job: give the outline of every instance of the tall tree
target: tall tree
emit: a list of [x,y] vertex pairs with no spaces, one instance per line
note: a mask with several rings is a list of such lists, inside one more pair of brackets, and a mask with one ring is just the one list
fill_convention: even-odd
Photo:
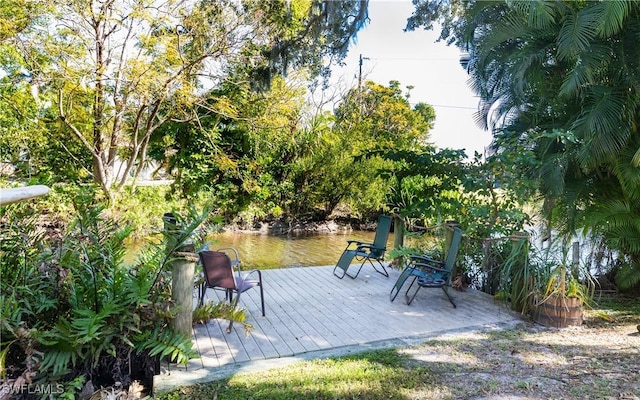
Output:
[[[6,30],[8,39],[22,57],[18,63],[42,88],[57,93],[52,107],[62,125],[56,128],[65,131],[92,155],[92,177],[112,199],[131,176],[137,176],[147,163],[149,142],[155,131],[168,121],[194,120],[193,105],[200,101],[203,87],[217,85],[229,77],[229,71],[241,65],[255,78],[256,71],[286,71],[290,66],[303,67],[310,66],[317,74],[325,56],[343,57],[349,43],[366,20],[367,1],[350,1],[338,6],[329,1],[258,2],[170,0],[159,4],[138,0],[90,0],[64,1],[52,0],[51,12],[14,31]],[[281,37],[289,38],[282,45]]]
[[466,2],[418,1],[415,15],[409,20],[409,27],[427,26],[437,19],[444,23],[442,37],[470,52],[469,73],[482,102],[478,117],[482,123],[524,142],[535,152],[538,162],[523,168],[538,179],[549,210],[564,211],[551,216],[569,233],[578,228],[586,228],[604,236],[610,246],[618,250],[629,271],[619,283],[626,286],[640,282],[640,246],[635,244],[640,236],[637,201],[640,197],[640,78],[640,50],[637,45],[640,35],[640,3],[628,1],[538,1],[474,1]]
[[412,108],[398,81],[391,81],[387,87],[367,80],[361,87],[354,88],[347,93],[335,112],[336,123],[334,129],[341,141],[341,151],[345,156],[342,166],[345,197],[349,197],[356,205],[355,209],[378,210],[387,206],[394,191],[399,191],[398,184],[394,179],[388,179],[395,169],[400,168],[401,160],[381,157],[380,154],[395,151],[401,152],[422,151],[429,146],[429,131],[433,125],[435,114],[432,107],[421,102]]
[[28,28],[37,17],[40,14],[44,13],[48,5],[47,0],[4,0],[0,5],[0,14],[3,18],[0,21],[0,44]]

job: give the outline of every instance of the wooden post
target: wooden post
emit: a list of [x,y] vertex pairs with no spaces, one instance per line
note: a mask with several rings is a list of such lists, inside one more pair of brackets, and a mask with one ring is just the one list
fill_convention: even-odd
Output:
[[521,313],[526,313],[529,308],[528,299],[532,288],[530,286],[530,276],[528,263],[529,241],[529,234],[526,232],[517,232],[510,236],[511,244],[511,253],[508,258],[512,261],[509,269],[511,282],[511,309]]
[[404,221],[401,217],[397,216],[394,216],[394,249],[397,249],[403,246],[404,242]]
[[481,243],[483,256],[482,263],[482,271],[486,272],[486,277],[483,283],[482,291],[491,295],[495,294],[493,282],[493,278],[494,274],[492,262],[492,253],[491,248],[492,242],[490,238],[484,238]]
[[[403,246],[404,242],[404,220],[400,217],[394,214],[394,249],[398,249]],[[404,266],[402,257],[398,257],[395,261],[397,267],[401,268]]]
[[579,273],[580,253],[580,245],[578,241],[576,241],[572,243],[572,263],[571,272],[574,277],[577,278],[579,277]]
[[185,252],[176,252],[173,262],[172,277],[172,299],[179,308],[175,317],[172,321],[172,327],[174,331],[179,332],[189,337],[192,335],[192,325],[194,278],[195,267],[197,260],[195,253]]
[[[453,220],[449,220],[445,222],[445,258],[450,248],[453,236],[453,229],[461,224],[457,221]],[[452,273],[451,277],[453,281],[457,276],[457,262],[452,267]]]
[[[185,243],[185,245],[181,247],[171,255],[172,259],[172,290],[171,297],[178,310],[175,317],[171,322],[171,326],[174,331],[179,332],[188,337],[192,336],[193,306],[193,297],[195,266],[198,260],[197,256],[193,251],[193,245]],[[173,236],[177,236],[180,232],[180,228],[176,216],[170,212],[163,215],[164,228],[167,234]]]

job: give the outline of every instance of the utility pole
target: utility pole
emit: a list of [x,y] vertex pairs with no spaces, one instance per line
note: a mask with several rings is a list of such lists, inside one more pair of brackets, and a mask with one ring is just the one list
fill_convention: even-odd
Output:
[[361,86],[362,78],[362,70],[363,60],[369,60],[369,58],[367,57],[363,57],[361,53],[359,56],[359,65],[358,84],[358,88],[362,87]]

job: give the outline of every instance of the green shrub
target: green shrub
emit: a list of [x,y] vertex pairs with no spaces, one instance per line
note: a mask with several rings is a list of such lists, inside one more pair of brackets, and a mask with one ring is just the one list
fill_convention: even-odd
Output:
[[95,381],[96,386],[120,382],[126,386],[131,383],[131,364],[155,365],[159,358],[166,358],[174,362],[184,363],[197,354],[192,350],[191,338],[173,332],[168,324],[174,316],[170,293],[171,277],[167,267],[174,251],[184,245],[187,239],[192,238],[209,213],[196,214],[192,212],[181,223],[181,229],[173,235],[166,235],[147,248],[132,267],[125,267],[122,261],[125,253],[124,243],[133,229],[106,218],[102,208],[92,205],[92,196],[78,196],[74,201],[76,218],[64,232],[42,230],[37,217],[30,216],[21,203],[0,209],[3,227],[0,248],[0,336],[1,340],[0,363],[1,383],[9,383],[20,377],[31,383],[63,383],[66,391],[73,391],[82,376]]

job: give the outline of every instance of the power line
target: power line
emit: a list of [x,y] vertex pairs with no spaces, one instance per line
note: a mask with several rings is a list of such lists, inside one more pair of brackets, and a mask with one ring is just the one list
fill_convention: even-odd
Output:
[[454,61],[450,58],[440,58],[420,57],[370,57],[371,60],[394,61]]
[[[447,105],[443,105],[429,104],[427,101],[426,104],[428,104],[433,107],[446,108],[461,109],[478,110],[478,108],[476,107],[469,107],[459,106]],[[418,104],[416,103],[412,103],[412,105]]]

